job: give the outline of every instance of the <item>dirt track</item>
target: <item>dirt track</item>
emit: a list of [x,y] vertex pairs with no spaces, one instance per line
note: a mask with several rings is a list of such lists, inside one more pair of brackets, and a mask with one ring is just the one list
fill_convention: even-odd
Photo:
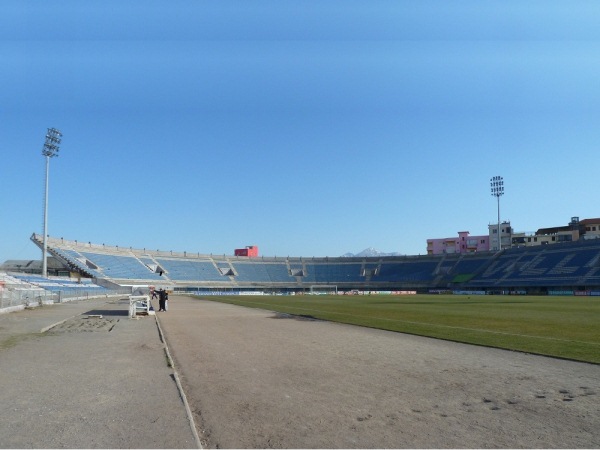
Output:
[[448,342],[377,330],[318,321],[303,320],[268,312],[182,297],[171,297],[169,312],[158,315],[206,446],[225,448],[499,448],[600,448],[600,366]]

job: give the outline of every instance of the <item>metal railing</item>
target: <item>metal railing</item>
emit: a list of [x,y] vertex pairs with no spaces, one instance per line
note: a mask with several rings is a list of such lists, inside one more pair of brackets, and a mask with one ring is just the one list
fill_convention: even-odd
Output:
[[59,292],[51,292],[39,289],[13,288],[6,286],[0,291],[0,309],[8,308],[22,305],[29,306],[39,305],[49,303],[53,303],[58,300]]
[[98,290],[72,289],[61,291],[50,291],[42,289],[11,288],[9,285],[0,290],[0,310],[3,309],[23,306],[28,307],[40,306],[45,304],[49,304],[80,300],[86,300],[91,298],[106,297],[116,295],[127,295],[131,293],[131,289],[126,288],[117,290]]

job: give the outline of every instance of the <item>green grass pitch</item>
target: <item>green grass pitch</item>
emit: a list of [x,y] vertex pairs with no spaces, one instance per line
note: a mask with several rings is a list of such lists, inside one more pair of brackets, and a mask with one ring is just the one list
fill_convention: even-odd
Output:
[[600,364],[600,297],[556,296],[512,296],[410,295],[404,296],[376,295],[335,296],[331,295],[303,296],[219,296],[201,297],[204,299],[326,320],[485,346],[513,350]]

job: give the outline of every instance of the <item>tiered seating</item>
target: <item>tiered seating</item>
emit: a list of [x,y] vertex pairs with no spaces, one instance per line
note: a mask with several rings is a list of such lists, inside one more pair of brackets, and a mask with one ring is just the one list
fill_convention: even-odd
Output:
[[365,276],[369,276],[370,275],[377,269],[379,265],[379,260],[378,262],[372,263],[365,263],[364,266],[364,270]]
[[453,267],[451,271],[454,274],[474,274],[478,272],[484,268],[490,262],[489,257],[467,257],[465,258],[461,258]]
[[81,261],[86,259],[81,254],[74,250],[69,249],[65,249],[54,247],[51,250],[52,253],[68,262],[73,267],[93,277],[105,277],[101,272],[90,267]]
[[301,276],[305,273],[303,265],[304,264],[300,261],[290,261],[289,264],[289,269],[291,273],[292,276]]
[[123,279],[160,280],[160,275],[153,272],[145,265],[135,257],[131,256],[114,255],[86,252],[79,253],[100,268],[105,277],[115,279]]
[[[308,279],[310,279],[313,284],[361,282],[365,280],[361,273],[362,263],[342,263],[338,262],[316,263],[310,263],[306,263],[306,267],[308,274]],[[304,279],[305,283],[308,280]]]
[[574,276],[586,276],[595,262],[600,268],[599,254],[598,250],[594,248],[589,249],[581,249],[576,252],[569,252],[567,257],[555,266],[553,270],[556,274],[568,273]]
[[222,276],[233,276],[234,274],[233,270],[231,266],[227,260],[223,261],[215,261],[215,264],[218,270]]
[[[481,290],[503,287],[556,287],[575,288],[600,287],[600,240],[509,249],[497,254],[457,255],[409,257],[345,258],[237,258],[230,256],[199,255],[190,258],[186,255],[108,247],[51,239],[49,248],[51,252],[82,272],[100,278],[108,278],[118,282],[125,280],[140,284],[165,280],[187,287],[197,285],[205,287],[257,288],[282,287],[292,290],[303,289],[316,284],[335,284],[354,289],[369,288],[446,288],[456,286]],[[159,267],[164,270],[163,278],[157,272]]]
[[43,291],[43,289],[37,286],[32,284],[16,275],[9,275],[2,272],[0,275],[0,281],[2,281],[4,285],[12,289],[19,290],[38,290]]
[[440,261],[436,259],[424,261],[415,260],[382,262],[378,275],[372,278],[373,281],[381,281],[397,283],[422,283],[431,282],[434,277],[434,272]]
[[508,270],[515,265],[517,259],[511,254],[505,253],[491,260],[490,264],[486,267],[484,271],[469,281],[469,286],[474,287],[484,287],[489,285],[493,285],[506,274]]
[[461,283],[469,280],[477,273],[483,270],[484,267],[489,264],[490,260],[489,255],[459,255],[445,256],[443,261],[439,264],[436,270],[437,274],[436,283],[441,286],[445,284],[454,283]]
[[272,282],[295,282],[295,277],[291,276],[287,266],[285,263],[264,263],[267,271]]
[[594,268],[590,270],[584,279],[584,284],[599,286],[600,288],[600,267],[596,268]]
[[45,290],[53,292],[64,291],[81,291],[91,293],[99,293],[108,291],[104,287],[88,282],[80,282],[68,279],[58,278],[45,278],[33,275],[15,275],[15,277],[33,285],[37,286]]
[[236,281],[247,281],[252,282],[261,281],[269,283],[288,282],[294,282],[295,278],[290,275],[286,264],[282,262],[268,263],[260,263],[258,264],[253,261],[241,262],[231,262],[237,274]]
[[234,270],[236,274],[235,280],[238,282],[246,282],[257,283],[261,282],[265,283],[272,282],[265,266],[265,265],[258,263],[254,264],[249,262],[239,262],[237,263],[233,263]]
[[246,261],[232,261],[231,263],[236,273],[235,282],[255,282],[278,283],[284,282],[291,283],[295,282],[295,277],[291,276],[288,270],[286,262],[264,262],[261,260],[254,260],[250,259]]
[[506,252],[495,261],[479,276],[470,282],[471,286],[502,287],[563,286],[573,286],[584,285],[593,280],[594,265],[598,260],[600,253],[600,243],[588,242],[581,243],[558,244],[522,249],[512,249]]
[[228,278],[221,275],[210,260],[178,259],[155,258],[156,262],[166,271],[170,280],[175,281],[191,281],[208,282],[212,281],[229,282]]

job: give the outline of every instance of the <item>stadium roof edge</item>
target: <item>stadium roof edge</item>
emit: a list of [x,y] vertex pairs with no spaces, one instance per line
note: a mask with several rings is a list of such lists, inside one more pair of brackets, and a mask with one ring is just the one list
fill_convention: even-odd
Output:
[[[359,261],[388,261],[392,260],[396,261],[422,259],[439,259],[443,257],[458,257],[461,255],[406,255],[384,256],[356,256],[352,257],[342,256],[331,257],[327,256],[320,257],[312,256],[267,256],[251,257],[222,254],[191,252],[185,251],[181,252],[154,250],[146,248],[141,249],[130,247],[114,246],[102,244],[94,244],[90,242],[84,242],[76,240],[70,240],[48,236],[47,243],[48,247],[65,248],[80,251],[90,251],[111,254],[129,254],[137,256],[146,256],[169,258],[192,258],[196,257],[201,259],[219,257],[229,258],[238,261],[260,259],[264,261],[301,260],[305,261],[312,260],[325,261],[329,260],[349,263]],[[43,244],[43,240],[41,235],[33,233],[31,237],[32,241],[41,248]]]

